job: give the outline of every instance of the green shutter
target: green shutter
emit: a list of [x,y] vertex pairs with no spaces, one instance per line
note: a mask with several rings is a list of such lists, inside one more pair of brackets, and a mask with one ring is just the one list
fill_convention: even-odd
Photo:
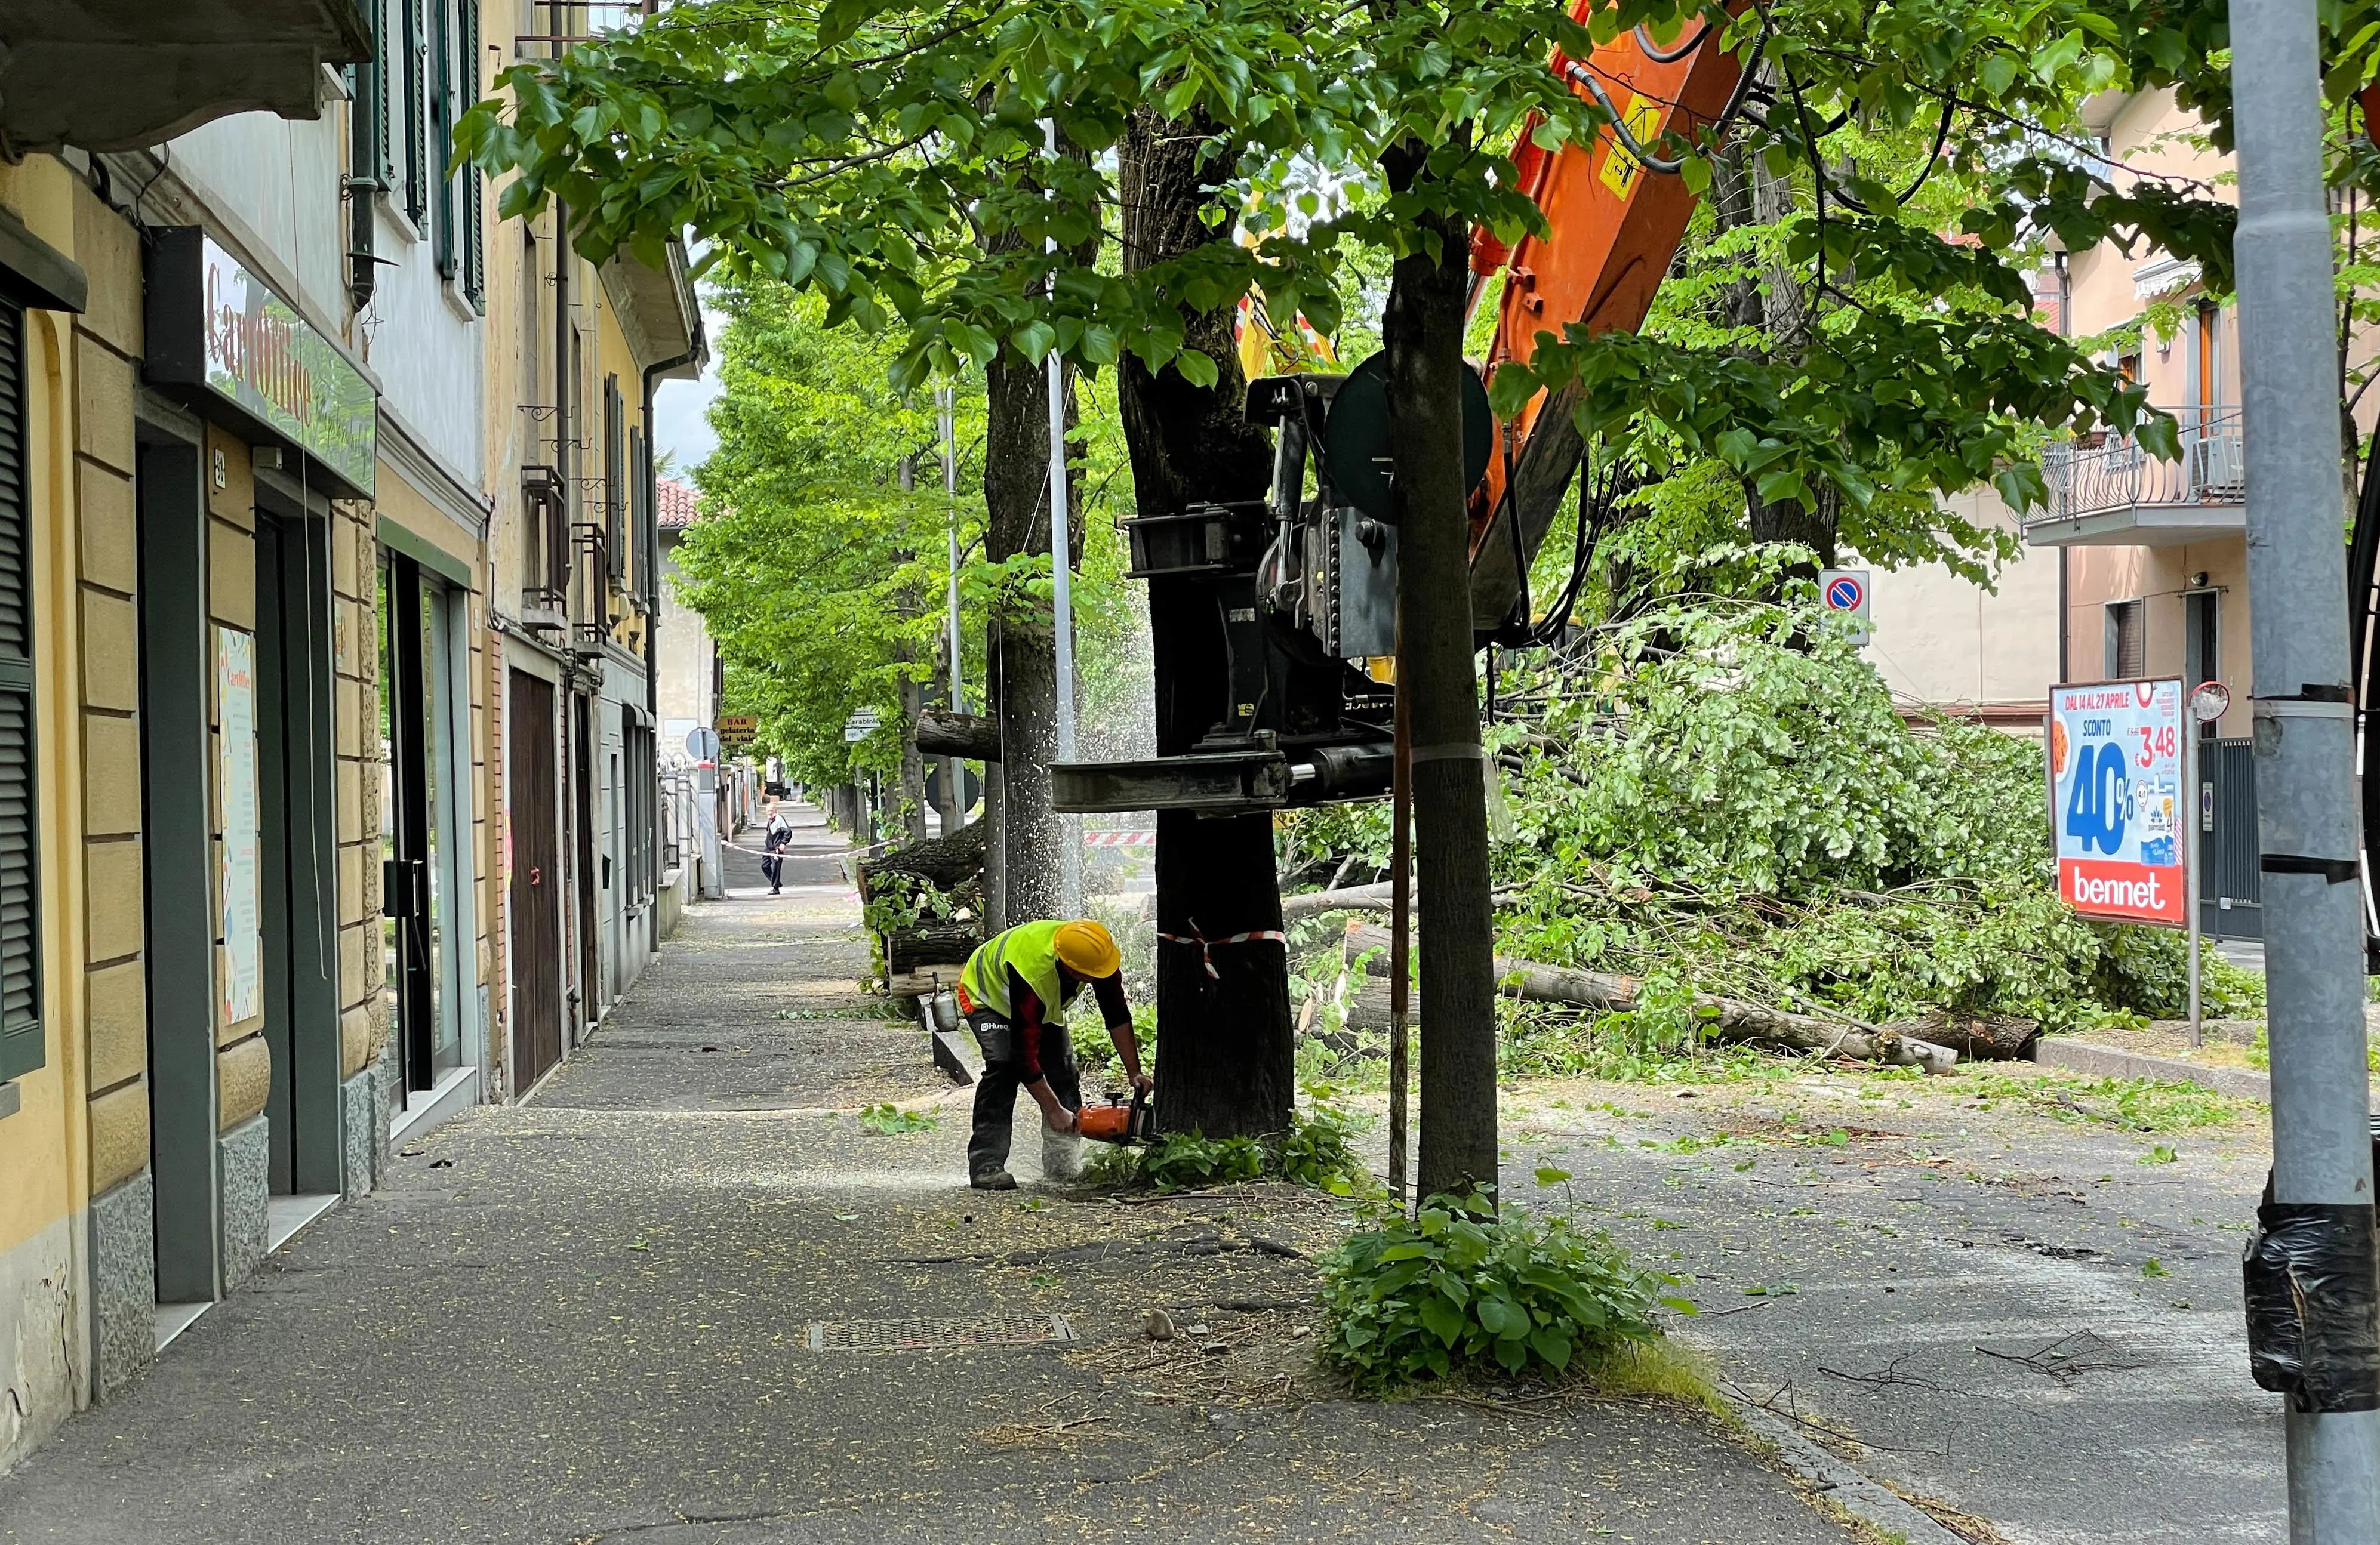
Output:
[[650,572],[649,559],[650,478],[647,470],[649,454],[641,428],[632,426],[628,431],[627,476],[628,544],[634,555],[634,594],[649,597]]
[[[382,63],[383,19],[380,4],[369,8],[367,18],[373,39],[373,57],[351,66],[350,80],[353,89],[351,161],[352,175],[360,181],[385,186],[384,167],[387,104],[386,71]],[[358,190],[358,197],[368,196],[368,190]]]
[[21,308],[0,303],[0,1080],[12,1080],[44,1064],[39,976],[32,685],[32,622],[29,566]]
[[609,576],[614,587],[620,587],[626,572],[626,559],[623,501],[625,480],[624,452],[625,406],[616,375],[606,375],[603,391],[605,534]]
[[434,218],[436,265],[441,277],[453,282],[460,272],[456,192],[457,177],[451,169],[456,85],[455,29],[453,25],[453,0],[430,0],[436,9],[434,46],[435,71],[431,96],[431,174],[436,180]]
[[[462,287],[466,297],[476,314],[485,316],[485,265],[482,175],[477,164],[468,164],[461,172],[462,226],[461,233]],[[483,91],[480,72],[480,0],[459,0],[460,78],[468,96],[460,105],[466,109],[476,104]]]
[[405,176],[405,209],[418,229],[426,218],[427,180],[424,165],[424,115],[427,93],[423,73],[428,46],[422,0],[402,0],[405,22],[405,122],[407,139],[403,163]]
[[395,187],[397,173],[391,115],[396,72],[392,69],[391,34],[387,25],[388,0],[371,0],[376,56],[372,69],[373,84],[371,113],[373,123],[374,158],[370,171],[384,194]]

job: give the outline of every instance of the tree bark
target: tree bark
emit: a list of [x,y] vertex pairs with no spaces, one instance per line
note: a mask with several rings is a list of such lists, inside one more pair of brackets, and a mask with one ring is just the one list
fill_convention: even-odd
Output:
[[944,891],[953,890],[982,874],[986,856],[985,823],[978,821],[943,837],[934,838],[863,862],[859,866],[863,887],[873,876],[898,874],[916,876]]
[[[996,856],[987,872],[987,903],[995,929],[1058,915],[1062,827],[1054,810],[1048,766],[1056,754],[1056,691],[1053,632],[1049,618],[993,615],[987,627],[987,707],[1000,730],[1002,761],[986,766],[987,781],[995,797],[988,805]],[[988,404],[985,485],[988,512],[985,555],[995,563],[1020,554],[1050,552],[1048,514],[1049,420],[1046,379],[1041,369],[1003,352],[987,369]]]
[[[1157,904],[1158,950],[1159,1080],[1155,1118],[1161,1130],[1262,1137],[1287,1129],[1294,1095],[1293,1045],[1284,948],[1267,940],[1203,948],[1183,940],[1282,928],[1271,823],[1264,815],[1210,818],[1168,810],[1158,815]],[[1214,359],[1220,374],[1213,388],[1196,388],[1171,367],[1154,375],[1131,356],[1120,367],[1121,410],[1140,514],[1173,513],[1192,502],[1261,498],[1270,479],[1272,449],[1266,434],[1243,417],[1245,389],[1229,310],[1184,315],[1187,343]],[[1170,123],[1146,109],[1133,115],[1119,150],[1124,268],[1139,271],[1215,239],[1198,215],[1216,199],[1196,160],[1204,123]],[[1225,717],[1226,659],[1220,603],[1211,582],[1161,578],[1149,585],[1158,753],[1180,755]]]
[[[929,838],[924,758],[912,734],[903,738],[900,772],[902,816],[907,841],[920,844]],[[921,683],[905,673],[900,684],[901,711],[907,725],[917,725],[921,708]],[[898,649],[896,658],[906,665],[913,651],[905,644]]]
[[[985,764],[989,856],[986,873],[987,922],[994,931],[1057,914],[1061,906],[1063,827],[1053,806],[1049,764],[1055,759],[1057,691],[1053,626],[1049,613],[1001,616],[997,608],[987,624],[987,713],[999,726],[1003,761]],[[1004,348],[986,368],[987,405],[984,482],[987,508],[985,557],[995,563],[1015,556],[1062,551],[1071,565],[1079,558],[1082,534],[1078,471],[1071,452],[1067,458],[1069,528],[1062,549],[1053,541],[1049,495],[1050,430],[1046,370]],[[1019,237],[1002,233],[986,244],[993,253],[1015,250]],[[1075,403],[1070,375],[1064,394],[1066,428],[1075,427]],[[1089,246],[1065,255],[1076,267],[1089,268],[1096,249]],[[1081,149],[1062,140],[1062,153],[1081,156]]]
[[947,758],[998,762],[1001,758],[1000,727],[994,719],[939,707],[922,707],[916,717],[916,742],[920,753]]
[[[1836,538],[1837,513],[1830,496],[1807,502],[1794,499],[1766,500],[1759,494],[1755,480],[1744,479],[1749,534],[1760,544],[1798,543],[1815,550],[1818,563],[1794,565],[1787,573],[1815,581],[1818,566],[1833,566],[1838,557]],[[1804,348],[1808,319],[1800,286],[1801,272],[1781,263],[1769,266],[1758,280],[1738,284],[1733,298],[1740,323],[1764,327],[1768,336],[1770,356],[1800,355]],[[1793,211],[1794,194],[1789,179],[1771,175],[1756,153],[1728,177],[1721,219],[1732,209],[1738,224],[1747,213],[1752,222],[1766,224],[1784,219]]]
[[[1497,1056],[1487,818],[1468,584],[1468,523],[1463,473],[1463,343],[1467,293],[1468,229],[1460,219],[1430,214],[1419,225],[1439,243],[1439,255],[1418,250],[1395,260],[1383,327],[1399,556],[1401,652],[1414,748],[1412,778],[1419,928],[1419,1148],[1415,1179],[1420,1197],[1496,1189],[1498,1177]],[[1390,187],[1402,192],[1426,176],[1427,147],[1407,141],[1383,159]]]

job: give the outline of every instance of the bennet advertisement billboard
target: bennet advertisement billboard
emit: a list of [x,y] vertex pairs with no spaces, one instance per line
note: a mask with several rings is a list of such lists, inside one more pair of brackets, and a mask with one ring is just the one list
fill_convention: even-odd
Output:
[[2185,708],[2181,681],[2168,679],[2054,686],[2051,690],[2046,750],[2049,800],[2061,897],[2077,913],[2098,918],[2180,926],[2187,923],[2183,777]]

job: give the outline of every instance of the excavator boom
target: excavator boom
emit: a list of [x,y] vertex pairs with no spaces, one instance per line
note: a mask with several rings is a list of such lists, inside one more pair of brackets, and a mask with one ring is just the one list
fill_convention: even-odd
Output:
[[[1504,363],[1530,361],[1542,333],[1559,337],[1569,325],[1582,324],[1591,332],[1634,330],[1642,324],[1686,229],[1695,199],[1674,166],[1650,154],[1667,131],[1691,134],[1722,126],[1741,99],[1745,79],[1736,56],[1719,47],[1716,27],[1698,22],[1666,48],[1641,28],[1615,39],[1581,62],[1556,50],[1550,64],[1579,96],[1603,103],[1619,121],[1593,139],[1548,152],[1532,142],[1527,125],[1512,155],[1522,184],[1547,217],[1546,235],[1524,235],[1509,248],[1483,227],[1473,235],[1475,286],[1501,272],[1506,277],[1486,367],[1489,378]],[[1554,518],[1580,460],[1584,445],[1572,419],[1579,387],[1538,395],[1498,428],[1496,448],[1474,505],[1472,585],[1475,630],[1489,634],[1512,621],[1521,590],[1514,546],[1534,556]],[[1579,0],[1572,14],[1585,22],[1592,0]]]

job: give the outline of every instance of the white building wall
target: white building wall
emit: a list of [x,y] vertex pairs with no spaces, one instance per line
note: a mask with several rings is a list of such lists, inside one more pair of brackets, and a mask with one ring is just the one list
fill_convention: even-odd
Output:
[[[2007,706],[2042,704],[2059,671],[2059,553],[2055,549],[2028,547],[1999,572],[1995,588],[1986,589],[1937,563],[1872,573],[1874,632],[1864,652],[1896,694],[1937,706]],[[2018,523],[1987,487],[1947,501],[1958,514],[1975,524],[2015,531]]]
[[398,266],[381,266],[371,303],[358,320],[368,362],[382,382],[383,406],[457,478],[476,488],[484,475],[483,321],[472,309],[458,284],[438,274],[434,244],[383,199],[378,217],[377,251]]
[[346,119],[325,76],[325,115],[315,121],[285,121],[269,113],[245,113],[215,120],[172,141],[166,146],[166,165],[249,250],[241,255],[263,265],[278,289],[298,296],[321,331],[344,337],[340,320],[346,317],[345,207],[339,192],[346,164]]

